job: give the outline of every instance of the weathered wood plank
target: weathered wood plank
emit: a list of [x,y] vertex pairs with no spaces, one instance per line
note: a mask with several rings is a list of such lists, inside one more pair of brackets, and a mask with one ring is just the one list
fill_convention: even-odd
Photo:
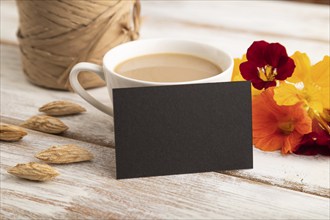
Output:
[[204,27],[212,29],[220,29],[230,32],[244,33],[262,36],[276,36],[280,38],[294,38],[295,40],[318,41],[327,44],[329,40],[329,29],[327,28],[329,23],[329,10],[327,6],[319,5],[307,5],[294,2],[272,1],[265,1],[251,0],[249,1],[142,1],[143,12],[145,16],[153,19],[161,18],[165,21],[172,20],[181,23],[198,27]]
[[[241,57],[254,40],[265,40],[269,42],[279,42],[286,47],[289,55],[293,54],[297,50],[308,53],[313,62],[321,60],[325,54],[329,54],[329,14],[325,6],[321,6],[322,9],[319,15],[322,19],[316,16],[313,24],[309,24],[303,16],[310,7],[303,7],[303,13],[299,14],[296,10],[294,19],[287,16],[293,16],[287,10],[286,4],[291,5],[291,10],[293,10],[295,3],[288,3],[280,4],[275,1],[258,2],[258,7],[248,6],[250,1],[240,2],[249,9],[243,8],[228,1],[208,1],[203,3],[200,1],[183,1],[172,3],[167,1],[159,2],[149,2],[144,4],[145,21],[142,26],[141,34],[142,38],[148,38],[167,37],[201,41],[223,49],[230,53],[235,57]],[[272,6],[272,20],[268,20],[267,16],[261,17],[259,13],[266,10],[270,13],[269,7],[262,8],[266,5]],[[322,38],[320,41],[296,37],[296,35],[304,36],[310,33]],[[252,31],[256,28],[265,28],[264,32],[258,31]],[[277,23],[277,14],[281,23]],[[238,29],[232,28],[232,25],[236,25]],[[220,6],[210,7],[219,4]],[[303,30],[296,30],[297,27]],[[282,7],[282,13],[279,12]],[[278,13],[284,16],[282,18]],[[284,11],[286,15],[283,15]]]
[[[323,55],[329,53],[329,15],[327,6],[320,7],[311,5],[305,6],[293,3],[263,2],[259,1],[255,4],[240,1],[239,6],[229,1],[199,2],[190,2],[144,1],[142,11],[145,18],[141,33],[142,38],[168,37],[188,39],[202,41],[222,48],[228,51],[234,56],[240,56],[254,40],[263,39],[269,41],[279,41],[287,47],[289,54],[298,49],[309,54],[313,62],[321,59]],[[62,118],[71,128],[65,135],[72,138],[108,146],[113,146],[113,135],[111,118],[99,112],[87,104],[76,95],[70,93],[46,90],[27,84],[22,74],[18,51],[16,48],[2,45],[1,50],[1,114],[5,115],[7,121],[16,124],[30,116],[37,113],[37,107],[49,101],[60,99],[65,99],[80,103],[89,109],[87,113],[79,116]],[[305,157],[292,155],[284,157],[277,153],[266,153],[254,149],[254,169],[250,170],[225,172],[228,174],[309,193],[329,197],[329,160],[323,157]],[[15,32],[16,34],[18,20],[15,3],[7,1],[1,1],[1,42],[12,44],[16,42]],[[20,211],[27,217],[38,218],[44,214],[42,210],[49,211],[48,217],[54,217],[57,208],[50,206],[41,206],[38,202],[25,204],[28,199],[30,203],[34,200],[52,203],[47,197],[42,200],[35,197],[30,197],[26,200],[18,198],[22,192],[18,190],[14,197],[2,210],[9,210],[11,206],[26,207]],[[59,205],[63,202],[58,202],[56,206],[74,211],[80,207],[87,209],[84,216],[81,211],[77,214],[66,215],[73,218],[87,217],[91,210],[86,208],[91,200],[85,200],[72,208]],[[108,102],[108,96],[105,88],[90,91],[99,99]],[[151,206],[153,211],[164,212],[168,210],[178,213],[177,209]],[[185,210],[180,212],[184,218],[192,218],[193,214],[187,215],[189,207],[185,206]],[[291,209],[291,218],[303,218],[304,211],[298,217]],[[212,178],[207,176],[205,186],[212,186]],[[3,216],[1,211],[1,218],[9,218],[15,216],[12,214]],[[99,209],[94,209],[98,216],[104,216]],[[253,218],[268,218],[272,213],[267,216],[253,216]],[[273,205],[267,200],[262,200],[262,204]],[[139,216],[131,211],[127,217]],[[204,177],[196,181],[203,185]],[[241,186],[233,185],[232,191],[236,192],[236,188]],[[178,183],[168,185],[186,184],[185,180]],[[170,214],[162,218],[176,218]],[[221,218],[235,218],[226,214]],[[254,202],[249,209],[256,210]],[[204,197],[202,193],[198,196],[214,199],[208,195]],[[291,203],[303,201],[299,198],[296,202],[292,198]],[[106,213],[106,217],[117,216]],[[252,199],[252,194],[251,197],[245,197],[239,199]],[[257,183],[244,180],[252,185]],[[120,195],[118,186],[116,196]],[[138,203],[139,196],[133,200]],[[227,202],[224,200],[214,200],[218,202]],[[209,217],[195,214],[201,218]],[[248,190],[250,186],[246,185],[244,189]],[[182,194],[174,194],[177,196],[187,196]],[[227,200],[234,201],[228,195]],[[161,203],[164,207],[168,207],[166,203]],[[200,206],[208,210],[206,205]],[[30,211],[36,207],[38,211]],[[256,190],[258,185],[251,187]],[[230,191],[222,192],[229,195]],[[175,200],[180,203],[180,197]],[[272,195],[279,199],[274,192]],[[235,199],[240,196],[232,195]],[[145,195],[150,192],[144,190]],[[145,198],[145,200],[152,200],[152,198]],[[142,210],[135,210],[141,214]],[[226,185],[231,185],[230,180]],[[195,186],[194,190],[200,190]],[[194,197],[197,203],[198,197]],[[154,196],[159,197],[155,192]],[[81,192],[76,187],[76,191]],[[304,204],[299,208],[304,208]],[[279,209],[275,208],[280,213]]]
[[[200,1],[142,1],[143,16],[152,18],[157,17],[165,17],[174,19],[178,22],[186,22],[187,24],[204,26],[212,28],[228,29],[233,32],[249,32],[258,35],[282,35],[285,37],[291,37],[315,41],[321,41],[325,43],[329,40],[329,29],[323,28],[319,28],[321,23],[325,27],[329,22],[329,15],[327,6],[319,5],[308,5],[291,2],[284,2],[268,1],[264,2],[256,1]],[[18,18],[16,7],[14,0],[1,1],[2,7],[1,13],[2,19],[2,31],[2,39],[12,40],[16,39],[14,34],[17,29]],[[305,30],[308,26],[308,31]]]
[[[41,133],[30,130],[28,136],[19,142],[9,143],[1,142],[1,216],[10,219],[105,219],[113,218],[134,219],[237,219],[265,219],[269,218],[280,219],[329,219],[329,200],[326,198],[284,189],[252,181],[212,172],[206,173],[120,180],[115,180],[115,164],[114,149],[104,147],[88,143]],[[66,144],[74,143],[88,148],[95,156],[94,161],[67,165],[53,165],[60,171],[61,175],[53,181],[44,183],[31,182],[17,178],[6,173],[6,169],[18,163],[37,161],[33,156],[36,152],[44,149],[53,144]]]
[[244,178],[282,187],[298,191],[305,192],[327,197],[330,198],[330,177],[329,179],[330,171],[330,162],[329,158],[320,155],[316,156],[286,155],[284,156],[279,152],[264,152],[254,148],[253,155],[254,153],[254,168],[250,170],[238,170],[221,172],[223,173]]
[[[301,4],[293,2],[273,1],[142,1],[142,8],[143,22],[141,32],[141,37],[145,38],[168,37],[202,41],[222,48],[228,51],[235,57],[241,56],[253,41],[262,39],[271,42],[279,42],[286,46],[290,55],[297,50],[308,53],[314,62],[322,59],[325,54],[329,54],[329,43],[330,35],[329,24],[330,17],[327,6],[321,5]],[[2,9],[1,18],[1,42],[6,43],[17,42],[16,37],[18,22],[16,7],[12,1],[6,1],[1,3],[7,10]]]
[[[44,89],[33,85],[27,81],[22,72],[22,67],[20,63],[20,57],[18,48],[15,46],[9,46],[1,45],[1,94],[1,115],[8,117],[15,118],[20,122],[21,122],[34,115],[41,114],[37,109],[44,104],[56,100],[66,100],[75,102],[84,106],[87,110],[87,112],[79,115],[60,117],[63,122],[69,126],[69,130],[63,135],[65,136],[107,146],[114,146],[113,122],[112,117],[100,112],[88,104],[77,95],[71,92]],[[103,102],[110,105],[110,102],[106,88],[101,88],[97,89],[91,90],[91,94],[95,96]]]
[[16,34],[18,27],[19,19],[16,5],[14,0],[6,0],[4,1],[0,1],[0,27],[0,31],[1,43],[2,41],[11,42],[17,42]]
[[[3,53],[1,57],[1,89],[1,115],[7,117],[2,120],[15,124],[19,124],[24,120],[33,115],[38,113],[38,107],[50,101],[64,99],[79,103],[89,109],[85,114],[60,118],[70,127],[69,131],[64,134],[64,136],[106,146],[114,147],[113,124],[112,118],[100,112],[86,103],[74,93],[44,89],[32,85],[26,81],[23,75],[18,57],[19,57],[19,52],[17,48],[12,46],[1,45]],[[330,196],[329,187],[330,177],[329,179],[330,160],[321,156],[309,157],[290,155],[285,157],[276,152],[268,153],[254,149],[254,170],[231,172],[228,174],[242,177],[296,190],[329,197]],[[109,103],[106,88],[91,90],[91,93],[97,98]]]

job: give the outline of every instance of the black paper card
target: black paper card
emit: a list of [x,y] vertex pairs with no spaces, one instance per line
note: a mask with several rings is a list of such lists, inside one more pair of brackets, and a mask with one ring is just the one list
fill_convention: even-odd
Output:
[[225,83],[191,84],[187,85],[115,89],[113,91],[116,154],[116,161],[117,179],[152,176],[189,173],[237,169],[253,168],[252,146],[251,97],[250,82],[227,82]]

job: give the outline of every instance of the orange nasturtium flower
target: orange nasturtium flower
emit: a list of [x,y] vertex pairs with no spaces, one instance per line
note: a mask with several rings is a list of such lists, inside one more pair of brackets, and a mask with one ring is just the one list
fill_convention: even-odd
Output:
[[[235,58],[234,61],[234,66],[233,70],[232,77],[231,81],[245,81],[245,80],[242,76],[239,68],[240,64],[247,61],[246,55],[245,54],[241,57],[243,58]],[[252,86],[251,85],[251,90],[252,96],[260,95],[259,94],[263,91],[257,89]]]
[[272,87],[267,89],[258,96],[254,97],[252,103],[253,115],[252,119],[253,125],[253,143],[258,148],[265,151],[270,151],[281,150],[283,154],[292,153],[300,141],[304,134],[310,133],[312,130],[312,121],[305,110],[303,108],[301,102],[291,106],[278,106],[273,98],[274,94],[274,87]]
[[323,60],[312,66],[311,65],[308,57],[305,53],[296,52],[291,58],[293,59],[296,65],[296,68],[292,76],[275,88],[274,93],[274,98],[279,106],[280,105],[289,106],[294,105],[300,102],[304,103],[304,106],[313,116],[314,114],[319,115],[323,112],[323,109],[330,109],[330,87],[329,56],[325,56]]

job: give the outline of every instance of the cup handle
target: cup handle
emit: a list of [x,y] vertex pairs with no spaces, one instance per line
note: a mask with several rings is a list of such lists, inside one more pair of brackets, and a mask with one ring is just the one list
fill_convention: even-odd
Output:
[[81,85],[79,82],[78,77],[79,73],[83,71],[88,71],[93,72],[100,76],[103,79],[105,79],[103,70],[101,66],[94,64],[86,62],[80,62],[73,67],[70,73],[69,79],[70,81],[71,86],[75,92],[79,95],[86,101],[101,111],[111,116],[113,116],[113,109],[110,107],[103,104],[90,95]]

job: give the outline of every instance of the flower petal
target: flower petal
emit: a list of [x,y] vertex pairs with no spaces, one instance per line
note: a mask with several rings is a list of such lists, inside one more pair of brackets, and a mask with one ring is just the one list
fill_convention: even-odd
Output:
[[329,61],[330,60],[329,56],[324,56],[323,60],[314,65],[311,70],[311,77],[314,83],[323,88],[330,88],[330,72],[329,70],[330,66]]
[[267,88],[276,86],[276,81],[267,81],[265,82],[264,83],[264,88],[267,89]]
[[282,56],[279,61],[277,71],[277,75],[274,77],[278,80],[284,80],[289,77],[291,77],[293,73],[295,68],[295,64],[292,58],[288,57],[286,57]]
[[284,56],[284,57],[288,57],[285,47],[278,43],[270,43],[267,47],[264,54],[265,59],[267,63],[273,67],[277,68],[281,57]]
[[259,78],[259,73],[257,67],[253,62],[248,61],[243,63],[242,63],[239,68],[242,75],[245,80],[249,80],[251,81],[260,79]]
[[[330,156],[330,136],[326,134],[326,132],[322,130],[324,136],[323,137],[321,133],[316,132],[312,132],[304,135],[299,144],[294,151],[295,154],[306,155],[313,155],[322,154],[320,155]],[[323,139],[324,140],[320,143],[319,144],[319,139]]]
[[301,119],[297,121],[296,120],[295,126],[295,130],[302,135],[309,133],[312,131],[312,120],[308,115],[306,111],[296,111],[296,109],[293,109],[293,111],[291,111],[291,117]]
[[310,143],[312,144],[302,144],[298,145],[297,149],[293,152],[296,154],[300,155],[313,156],[318,154],[326,156],[330,156],[330,143],[327,147],[327,145],[318,145],[314,143]]
[[233,70],[232,77],[231,81],[244,81],[244,79],[241,74],[240,71],[239,67],[241,63],[246,62],[247,60],[245,55],[243,55],[242,58],[235,58],[234,61],[234,66]]
[[310,108],[311,108],[319,113],[322,113],[323,111],[323,103],[327,104],[325,103],[327,102],[323,99],[327,97],[326,91],[323,95],[323,91],[321,88],[314,84],[307,84],[306,86],[305,84],[304,90],[303,90],[305,94],[305,100]]
[[308,103],[310,108],[311,108],[315,111],[319,113],[321,113],[323,111],[323,107],[322,103],[317,100],[315,101],[313,100]]
[[328,145],[323,145],[318,147],[318,153],[325,156],[330,156],[330,143],[329,141]]
[[[247,61],[246,55],[245,54],[241,57],[243,58],[235,58],[234,61],[234,66],[233,70],[232,77],[231,81],[243,81],[245,80],[242,76],[239,68],[242,63]],[[252,96],[260,95],[259,94],[263,91],[256,89],[255,89],[251,84],[251,90]]]
[[252,82],[253,87],[260,91],[261,90],[265,88],[265,82],[261,80],[257,81],[256,83],[256,81]]
[[304,82],[310,77],[311,65],[310,60],[306,53],[302,53],[298,51],[296,51],[291,57],[293,60],[296,67],[295,68],[293,73],[291,77],[287,79],[286,80],[292,83]]
[[251,86],[251,90],[252,96],[256,96],[260,95],[263,90],[256,89],[254,86]]
[[281,105],[288,106],[294,105],[301,101],[299,98],[299,94],[303,93],[294,86],[290,84],[285,83],[281,83],[280,86],[276,87],[274,90],[274,99],[278,105],[283,106]]
[[241,74],[245,80],[252,80],[258,78],[258,70],[256,66],[253,62],[246,61],[246,62],[241,63],[239,67]]
[[255,146],[255,147],[260,149],[264,151],[275,151],[281,149],[283,146],[283,139],[281,135],[275,134],[271,134],[271,135],[261,138],[253,138],[253,143]]
[[282,148],[282,154],[284,154],[293,153],[293,152],[296,148],[303,136],[304,135],[298,134],[300,133],[293,131],[295,132],[293,132],[285,138],[284,142],[284,146]]
[[257,66],[258,67],[262,67],[266,65],[266,62],[264,58],[265,51],[269,43],[265,41],[254,41],[247,51],[247,58],[249,61],[253,61]]
[[321,114],[322,118],[329,124],[330,127],[330,108],[325,109],[327,108],[325,108]]
[[330,109],[330,88],[323,88],[321,89],[321,93],[323,108],[328,109]]
[[272,134],[276,133],[277,129],[277,119],[276,115],[279,113],[280,114],[279,110],[273,100],[272,95],[272,91],[269,90],[271,89],[267,89],[258,96],[254,97],[252,100],[252,115],[253,133],[253,137],[256,138],[263,138]]
[[278,129],[277,124],[277,120],[275,116],[269,111],[265,110],[266,111],[261,111],[263,110],[261,107],[260,111],[254,104],[253,111],[253,115],[252,119],[253,127],[253,133],[255,138],[262,138],[269,135],[270,134],[275,134]]

